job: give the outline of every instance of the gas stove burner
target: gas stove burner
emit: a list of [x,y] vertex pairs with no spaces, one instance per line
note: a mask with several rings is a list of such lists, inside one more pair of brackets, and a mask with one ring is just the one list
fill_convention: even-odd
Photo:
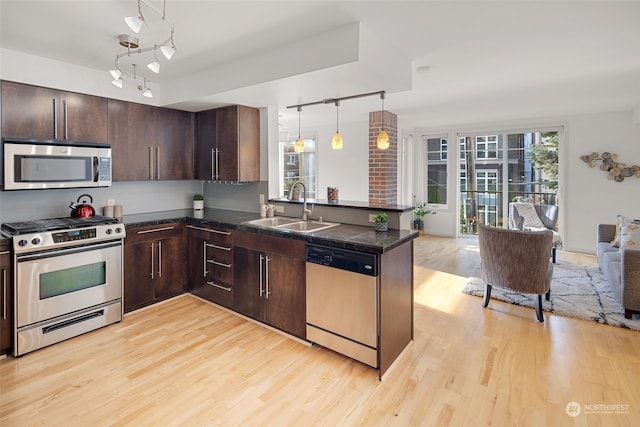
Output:
[[114,218],[101,216],[95,216],[90,218],[72,218],[68,217],[34,220],[21,222],[7,223],[2,224],[1,229],[3,233],[8,236],[53,231],[57,230],[74,229],[101,225],[116,224],[120,221]]

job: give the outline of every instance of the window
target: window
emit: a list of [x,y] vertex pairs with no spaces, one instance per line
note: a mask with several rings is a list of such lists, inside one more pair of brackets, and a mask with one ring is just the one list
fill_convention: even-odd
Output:
[[317,167],[316,136],[308,137],[310,136],[303,137],[305,147],[305,151],[301,153],[296,153],[294,149],[294,145],[297,135],[280,142],[280,174],[279,193],[285,197],[289,197],[289,191],[292,185],[297,181],[302,181],[305,185],[307,198],[316,198],[317,176]]
[[447,139],[441,138],[440,141],[440,159],[442,160],[446,160],[447,158]]
[[476,159],[494,159],[498,158],[498,138],[496,134],[491,136],[476,136]]
[[426,190],[426,197],[421,198],[419,201],[425,201],[429,204],[447,204],[447,157],[448,143],[446,138],[440,136],[434,137],[429,137],[423,136],[423,141],[426,146],[426,160],[425,164],[426,174],[426,182],[424,187]]

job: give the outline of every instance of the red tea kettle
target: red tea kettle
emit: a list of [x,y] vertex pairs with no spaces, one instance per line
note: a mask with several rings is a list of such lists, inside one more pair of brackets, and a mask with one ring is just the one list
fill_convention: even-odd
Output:
[[[73,218],[90,218],[95,215],[95,211],[93,207],[89,203],[88,205],[84,200],[81,205],[77,204],[73,202],[68,206],[72,209],[70,216]],[[77,203],[79,203],[83,197],[89,197],[90,203],[94,203],[93,202],[92,196],[88,194],[83,194],[78,197]]]

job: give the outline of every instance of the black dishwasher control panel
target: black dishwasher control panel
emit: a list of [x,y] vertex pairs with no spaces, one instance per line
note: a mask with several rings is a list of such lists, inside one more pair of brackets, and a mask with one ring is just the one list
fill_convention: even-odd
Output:
[[306,261],[312,263],[349,271],[374,277],[378,275],[377,256],[376,254],[361,252],[321,245],[311,244],[306,244]]

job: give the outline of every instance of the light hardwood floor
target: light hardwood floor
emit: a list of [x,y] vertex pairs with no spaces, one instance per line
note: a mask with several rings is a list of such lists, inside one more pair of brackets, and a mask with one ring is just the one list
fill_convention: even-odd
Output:
[[[628,330],[546,314],[544,324],[537,323],[533,310],[495,301],[486,309],[481,308],[481,299],[459,293],[464,280],[480,266],[476,240],[422,236],[415,243],[415,339],[380,383],[375,370],[318,346],[309,347],[187,295],[132,313],[123,322],[21,357],[0,360],[0,425],[5,426],[262,426],[315,425],[338,426],[515,426],[640,426],[640,333]],[[596,263],[593,256],[560,253],[559,262]],[[610,414],[600,405],[629,405],[625,414]],[[567,416],[566,405],[576,401],[584,411],[576,417]]]

